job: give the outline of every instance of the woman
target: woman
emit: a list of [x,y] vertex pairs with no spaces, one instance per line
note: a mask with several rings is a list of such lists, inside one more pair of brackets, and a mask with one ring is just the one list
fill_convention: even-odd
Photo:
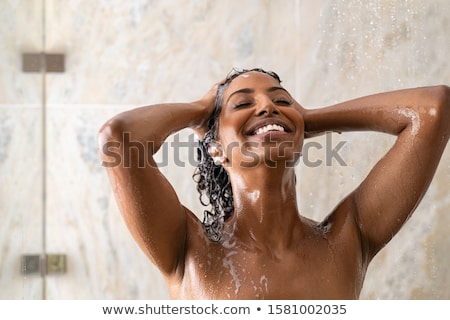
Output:
[[[104,147],[114,145],[122,155],[127,146],[122,139],[127,132],[132,140],[139,141],[148,148],[147,153],[153,155],[169,135],[185,128],[192,128],[202,139],[201,161],[195,175],[202,198],[207,197],[212,207],[211,213],[207,211],[203,222],[180,203],[174,190],[158,169],[152,157],[143,165],[137,148],[131,148],[131,165],[110,166],[107,170],[121,211],[129,229],[141,248],[162,273],[167,283],[171,297],[175,299],[358,299],[368,264],[398,231],[415,209],[430,184],[450,135],[450,89],[444,86],[411,89],[377,94],[319,109],[305,109],[283,88],[277,74],[259,69],[238,71],[214,87],[200,100],[190,103],[162,104],[139,108],[119,114],[104,125],[98,134],[103,163],[112,162],[111,155]],[[356,189],[350,194],[321,222],[312,221],[299,214],[296,196],[294,164],[300,156],[304,138],[329,131],[359,131],[364,130],[380,131],[398,136],[396,142]]]

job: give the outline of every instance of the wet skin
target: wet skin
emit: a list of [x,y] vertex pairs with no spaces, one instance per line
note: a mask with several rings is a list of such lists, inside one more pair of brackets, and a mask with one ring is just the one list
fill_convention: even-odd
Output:
[[[180,203],[173,188],[155,166],[125,168],[121,166],[107,168],[111,183],[126,224],[139,245],[165,277],[172,298],[183,299],[358,299],[368,264],[375,255],[398,231],[412,213],[428,187],[449,137],[450,112],[448,87],[442,86],[395,91],[360,98],[324,108],[305,109],[269,75],[252,71],[234,79],[224,93],[223,108],[220,115],[218,143],[222,146],[221,162],[229,173],[233,190],[235,210],[231,218],[226,221],[222,240],[216,243],[209,240],[199,219]],[[329,131],[359,131],[364,130],[379,131],[396,135],[398,140],[355,190],[343,200],[320,222],[311,221],[298,212],[294,169],[289,164],[299,158],[304,137]],[[216,86],[201,99],[192,103],[162,104],[134,109],[118,115],[104,125],[99,134],[99,147],[110,141],[121,142],[123,132],[131,132],[133,140],[155,142],[150,153],[155,153],[168,135],[187,127],[202,135],[205,121],[212,112]],[[257,129],[270,122],[283,127],[282,131],[262,132]],[[250,149],[231,148],[236,143]],[[102,161],[109,161],[107,154],[101,153]]]

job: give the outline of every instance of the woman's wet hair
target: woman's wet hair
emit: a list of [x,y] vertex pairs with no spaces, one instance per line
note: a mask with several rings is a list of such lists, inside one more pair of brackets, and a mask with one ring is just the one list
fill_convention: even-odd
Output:
[[260,72],[270,75],[280,83],[282,83],[278,75],[271,71],[266,71],[260,68],[233,70],[228,75],[223,83],[219,85],[216,97],[214,110],[207,123],[208,129],[202,141],[199,141],[197,152],[198,158],[198,164],[193,176],[194,180],[197,184],[197,189],[200,195],[200,202],[205,206],[210,206],[211,210],[204,210],[203,224],[209,239],[216,242],[221,240],[224,222],[234,213],[233,194],[230,179],[228,173],[222,165],[215,163],[209,152],[210,148],[217,145],[219,117],[222,108],[223,96],[224,92],[232,81],[237,77],[248,72]]

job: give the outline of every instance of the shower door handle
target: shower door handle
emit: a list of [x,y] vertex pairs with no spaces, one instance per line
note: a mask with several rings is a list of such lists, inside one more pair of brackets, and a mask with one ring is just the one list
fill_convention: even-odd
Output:
[[45,72],[60,73],[65,72],[65,54],[61,53],[51,53],[53,54],[41,52],[37,53],[22,53],[22,71],[26,73],[38,73]]
[[47,254],[43,255],[23,255],[21,258],[21,274],[25,275],[38,274],[42,276],[50,274],[61,274],[67,272],[67,259],[65,254]]

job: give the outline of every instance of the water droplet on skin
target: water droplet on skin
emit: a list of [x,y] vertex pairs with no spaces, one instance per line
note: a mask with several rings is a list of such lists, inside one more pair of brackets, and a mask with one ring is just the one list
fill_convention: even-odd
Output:
[[428,112],[429,115],[434,117],[435,115],[436,117],[436,109],[435,108],[431,108]]

